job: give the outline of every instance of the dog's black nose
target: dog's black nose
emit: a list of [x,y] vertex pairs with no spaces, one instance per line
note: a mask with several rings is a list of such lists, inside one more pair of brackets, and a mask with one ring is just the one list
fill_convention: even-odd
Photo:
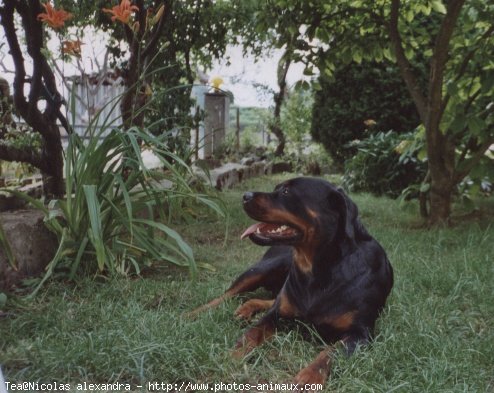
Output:
[[254,193],[252,192],[246,192],[245,194],[244,192],[243,198],[243,202],[246,203],[252,200],[254,196]]

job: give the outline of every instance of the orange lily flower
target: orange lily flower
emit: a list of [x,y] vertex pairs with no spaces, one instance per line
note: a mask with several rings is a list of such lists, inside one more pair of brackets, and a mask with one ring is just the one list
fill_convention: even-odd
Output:
[[46,12],[38,14],[37,18],[51,27],[55,29],[63,28],[66,20],[71,19],[73,15],[71,13],[67,12],[62,9],[58,10],[54,9],[50,3],[42,4]]
[[130,19],[131,14],[133,11],[137,11],[140,9],[136,6],[131,4],[130,0],[122,0],[120,4],[116,6],[113,6],[111,10],[109,9],[103,8],[104,12],[112,14],[111,20],[113,21],[118,20],[125,24],[128,24]]
[[62,53],[79,57],[81,56],[81,45],[83,45],[83,43],[79,40],[68,40],[62,42],[63,46],[62,49]]

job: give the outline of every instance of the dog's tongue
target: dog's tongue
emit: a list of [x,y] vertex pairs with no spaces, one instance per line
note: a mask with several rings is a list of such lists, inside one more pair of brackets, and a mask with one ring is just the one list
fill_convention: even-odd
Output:
[[241,236],[241,240],[242,240],[247,237],[251,234],[255,232],[262,224],[263,223],[256,223],[247,228]]

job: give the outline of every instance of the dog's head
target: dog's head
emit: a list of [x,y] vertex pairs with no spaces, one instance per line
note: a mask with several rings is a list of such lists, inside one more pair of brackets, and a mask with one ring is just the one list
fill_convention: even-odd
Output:
[[344,253],[343,248],[353,248],[355,244],[355,228],[360,226],[357,220],[358,212],[357,207],[341,189],[326,181],[315,178],[295,178],[277,185],[272,193],[254,192],[246,192],[243,197],[243,203],[244,209],[249,216],[259,222],[251,226],[242,234],[242,238],[248,237],[255,243],[261,245],[305,245],[316,247],[322,243],[337,244]]

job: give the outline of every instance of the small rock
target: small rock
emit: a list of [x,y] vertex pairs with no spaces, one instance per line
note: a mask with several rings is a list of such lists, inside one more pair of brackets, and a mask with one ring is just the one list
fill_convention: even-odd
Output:
[[58,244],[57,238],[52,232],[48,230],[44,224],[44,215],[41,211],[25,209],[8,212],[0,213],[0,225],[2,225],[11,249],[17,263],[17,270],[13,269],[8,262],[4,249],[0,246],[0,291],[6,290],[12,287],[24,278],[39,275],[53,258],[55,254]]

